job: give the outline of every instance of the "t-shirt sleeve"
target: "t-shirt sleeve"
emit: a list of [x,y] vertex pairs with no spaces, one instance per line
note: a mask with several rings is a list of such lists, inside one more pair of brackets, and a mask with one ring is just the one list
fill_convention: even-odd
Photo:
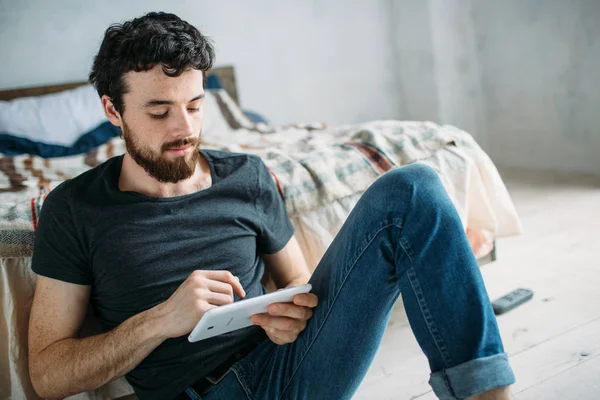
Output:
[[91,285],[92,281],[91,267],[84,249],[82,235],[75,224],[71,205],[67,200],[50,192],[42,207],[35,236],[32,260],[32,270],[37,274],[47,277],[71,283],[86,285]]
[[282,198],[268,170],[262,161],[258,158],[258,184],[259,192],[256,201],[256,207],[258,211],[261,227],[258,242],[258,248],[260,253],[265,254],[273,254],[281,250],[288,242],[294,233],[294,228],[289,218]]

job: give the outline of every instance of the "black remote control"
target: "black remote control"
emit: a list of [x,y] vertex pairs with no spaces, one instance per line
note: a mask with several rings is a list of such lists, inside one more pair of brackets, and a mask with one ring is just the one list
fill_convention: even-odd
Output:
[[515,290],[514,290],[498,299],[493,301],[492,305],[495,315],[503,314],[524,303],[532,298],[534,293],[528,289],[520,288]]

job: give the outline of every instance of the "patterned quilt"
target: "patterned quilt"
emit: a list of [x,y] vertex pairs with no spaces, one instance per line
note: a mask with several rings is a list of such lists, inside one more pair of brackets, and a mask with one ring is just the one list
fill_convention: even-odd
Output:
[[[376,121],[368,123],[327,128],[323,126],[297,126],[275,127],[263,125],[236,126],[226,135],[208,135],[204,137],[204,147],[230,151],[250,153],[260,156],[270,170],[284,200],[290,217],[309,213],[335,201],[363,192],[380,175],[392,168],[433,157],[438,152],[450,148],[481,151],[471,136],[465,132],[450,126],[440,126],[430,122],[384,121]],[[111,157],[124,153],[125,147],[122,138],[116,138],[84,155],[47,159],[31,156],[0,157],[0,257],[30,256],[38,217],[46,195],[61,182],[98,165]]]

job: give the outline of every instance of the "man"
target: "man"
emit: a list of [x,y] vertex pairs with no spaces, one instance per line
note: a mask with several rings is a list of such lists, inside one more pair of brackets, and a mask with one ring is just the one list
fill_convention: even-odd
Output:
[[[408,319],[432,369],[431,386],[441,399],[485,398],[507,399],[514,380],[484,285],[458,216],[435,173],[425,166],[413,165],[393,170],[378,179],[363,196],[312,275],[306,266],[281,199],[265,166],[257,157],[199,149],[203,116],[203,78],[213,61],[213,47],[198,30],[172,14],[154,13],[108,28],[89,77],[96,86],[109,121],[121,128],[127,152],[53,189],[44,203],[36,236],[32,268],[38,275],[30,322],[30,373],[35,390],[42,397],[57,398],[92,389],[125,375],[140,399],[349,399],[356,391],[376,352],[395,301],[402,291]],[[255,326],[191,344],[186,337],[206,310],[265,293],[260,281],[266,268],[279,288],[311,282],[314,293],[295,296],[294,303],[270,305],[269,314],[253,316]],[[90,302],[106,333],[79,339],[78,333]]]

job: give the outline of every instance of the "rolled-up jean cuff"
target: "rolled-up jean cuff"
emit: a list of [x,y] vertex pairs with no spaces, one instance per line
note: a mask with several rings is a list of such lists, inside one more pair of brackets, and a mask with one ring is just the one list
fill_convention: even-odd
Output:
[[515,382],[515,378],[508,361],[508,356],[505,352],[491,356],[477,359],[440,371],[431,374],[429,382],[438,398],[442,400],[453,400],[464,399],[494,389],[511,385]]

